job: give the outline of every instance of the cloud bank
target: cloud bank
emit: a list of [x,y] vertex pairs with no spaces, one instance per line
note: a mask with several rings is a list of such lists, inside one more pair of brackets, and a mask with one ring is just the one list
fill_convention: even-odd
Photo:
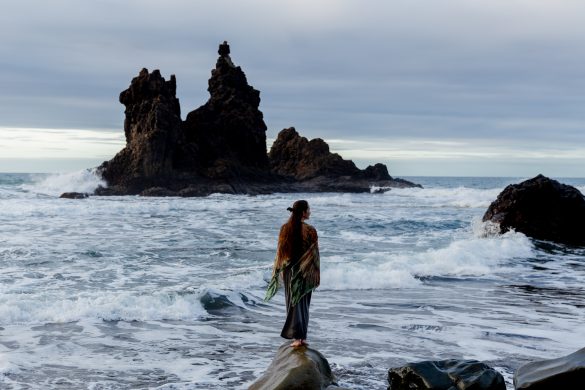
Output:
[[[221,1],[207,2],[175,1],[58,1],[46,2],[29,0],[3,6],[0,22],[0,127],[85,130],[123,133],[123,108],[116,99],[142,67],[161,70],[164,75],[176,74],[183,115],[207,101],[207,80],[216,59],[217,44],[225,39],[231,43],[233,60],[244,69],[251,84],[260,90],[269,138],[274,138],[280,129],[294,125],[303,135],[354,142],[350,150],[332,143],[332,148],[345,156],[361,160],[374,155],[387,162],[401,161],[399,174],[444,174],[447,167],[451,174],[531,175],[555,166],[555,176],[582,176],[585,114],[585,76],[584,69],[585,3],[579,1],[477,0],[447,0],[439,2],[418,0],[376,1]],[[87,151],[92,157],[104,153],[97,145]],[[417,161],[415,172],[404,165],[409,161]],[[7,149],[0,148],[0,157],[7,157]],[[376,145],[380,151],[374,153],[367,145]],[[424,168],[425,160],[436,162]]]

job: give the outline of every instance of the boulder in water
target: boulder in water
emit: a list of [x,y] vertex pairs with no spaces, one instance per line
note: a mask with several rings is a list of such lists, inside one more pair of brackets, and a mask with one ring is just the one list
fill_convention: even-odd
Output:
[[266,371],[260,378],[249,387],[249,390],[322,390],[335,383],[335,379],[331,371],[328,361],[321,353],[314,349],[304,346],[296,348],[290,347],[290,342],[286,342],[279,348],[275,357]]
[[414,389],[425,390],[506,390],[505,382],[503,376],[492,368],[485,364],[474,360],[455,360],[454,359],[441,361],[426,361],[415,363],[410,363],[402,367],[392,368],[388,372],[389,390],[410,390]]
[[555,359],[534,362],[521,366],[516,372],[514,376],[514,385],[517,390],[537,390],[560,389],[581,389],[585,388],[585,347],[576,352],[567,356]]
[[585,230],[582,225],[585,220],[585,198],[581,192],[573,187],[548,178],[542,175],[541,175],[521,183],[507,186],[490,206],[483,217],[483,221],[489,221],[499,224],[500,232],[503,233],[512,229],[523,233],[533,238],[573,245],[585,245]]
[[60,195],[60,198],[73,199],[83,199],[89,197],[89,194],[85,193],[73,192],[65,192]]

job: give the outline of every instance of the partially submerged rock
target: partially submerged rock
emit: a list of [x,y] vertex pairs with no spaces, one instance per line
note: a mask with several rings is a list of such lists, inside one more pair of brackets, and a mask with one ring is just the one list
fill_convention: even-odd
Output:
[[499,224],[500,232],[503,233],[512,229],[523,233],[533,238],[574,245],[585,245],[585,230],[582,225],[585,220],[585,198],[581,192],[573,187],[540,175],[522,183],[507,186],[504,190],[490,206],[483,217],[483,221],[489,221]]
[[305,346],[296,348],[290,347],[290,342],[286,342],[279,348],[275,357],[266,371],[260,378],[249,387],[249,390],[322,390],[333,384],[335,386],[335,380],[328,362],[324,356],[316,350]]
[[442,361],[426,361],[415,363],[410,363],[402,367],[392,368],[388,372],[389,390],[413,390],[411,389],[426,390],[506,390],[505,382],[503,376],[492,368],[485,364],[474,360],[446,360]]
[[85,193],[73,192],[64,192],[66,193],[62,193],[59,198],[74,199],[83,199],[89,197],[89,194]]
[[585,347],[576,352],[567,356],[555,359],[534,362],[521,366],[516,372],[514,376],[514,385],[517,390],[538,390],[561,389],[581,389],[585,388]]

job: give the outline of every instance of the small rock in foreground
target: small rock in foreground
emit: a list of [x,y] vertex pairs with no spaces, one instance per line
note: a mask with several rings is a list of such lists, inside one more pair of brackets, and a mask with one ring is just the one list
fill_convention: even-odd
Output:
[[492,368],[485,364],[474,360],[455,360],[454,359],[441,361],[426,361],[415,363],[410,363],[402,367],[392,368],[388,371],[389,390],[469,390],[506,390],[505,383],[503,376]]

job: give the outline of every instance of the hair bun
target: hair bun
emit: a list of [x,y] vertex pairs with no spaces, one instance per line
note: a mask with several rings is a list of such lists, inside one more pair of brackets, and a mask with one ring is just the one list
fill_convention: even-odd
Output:
[[293,208],[289,207],[286,209],[290,212],[293,212]]

